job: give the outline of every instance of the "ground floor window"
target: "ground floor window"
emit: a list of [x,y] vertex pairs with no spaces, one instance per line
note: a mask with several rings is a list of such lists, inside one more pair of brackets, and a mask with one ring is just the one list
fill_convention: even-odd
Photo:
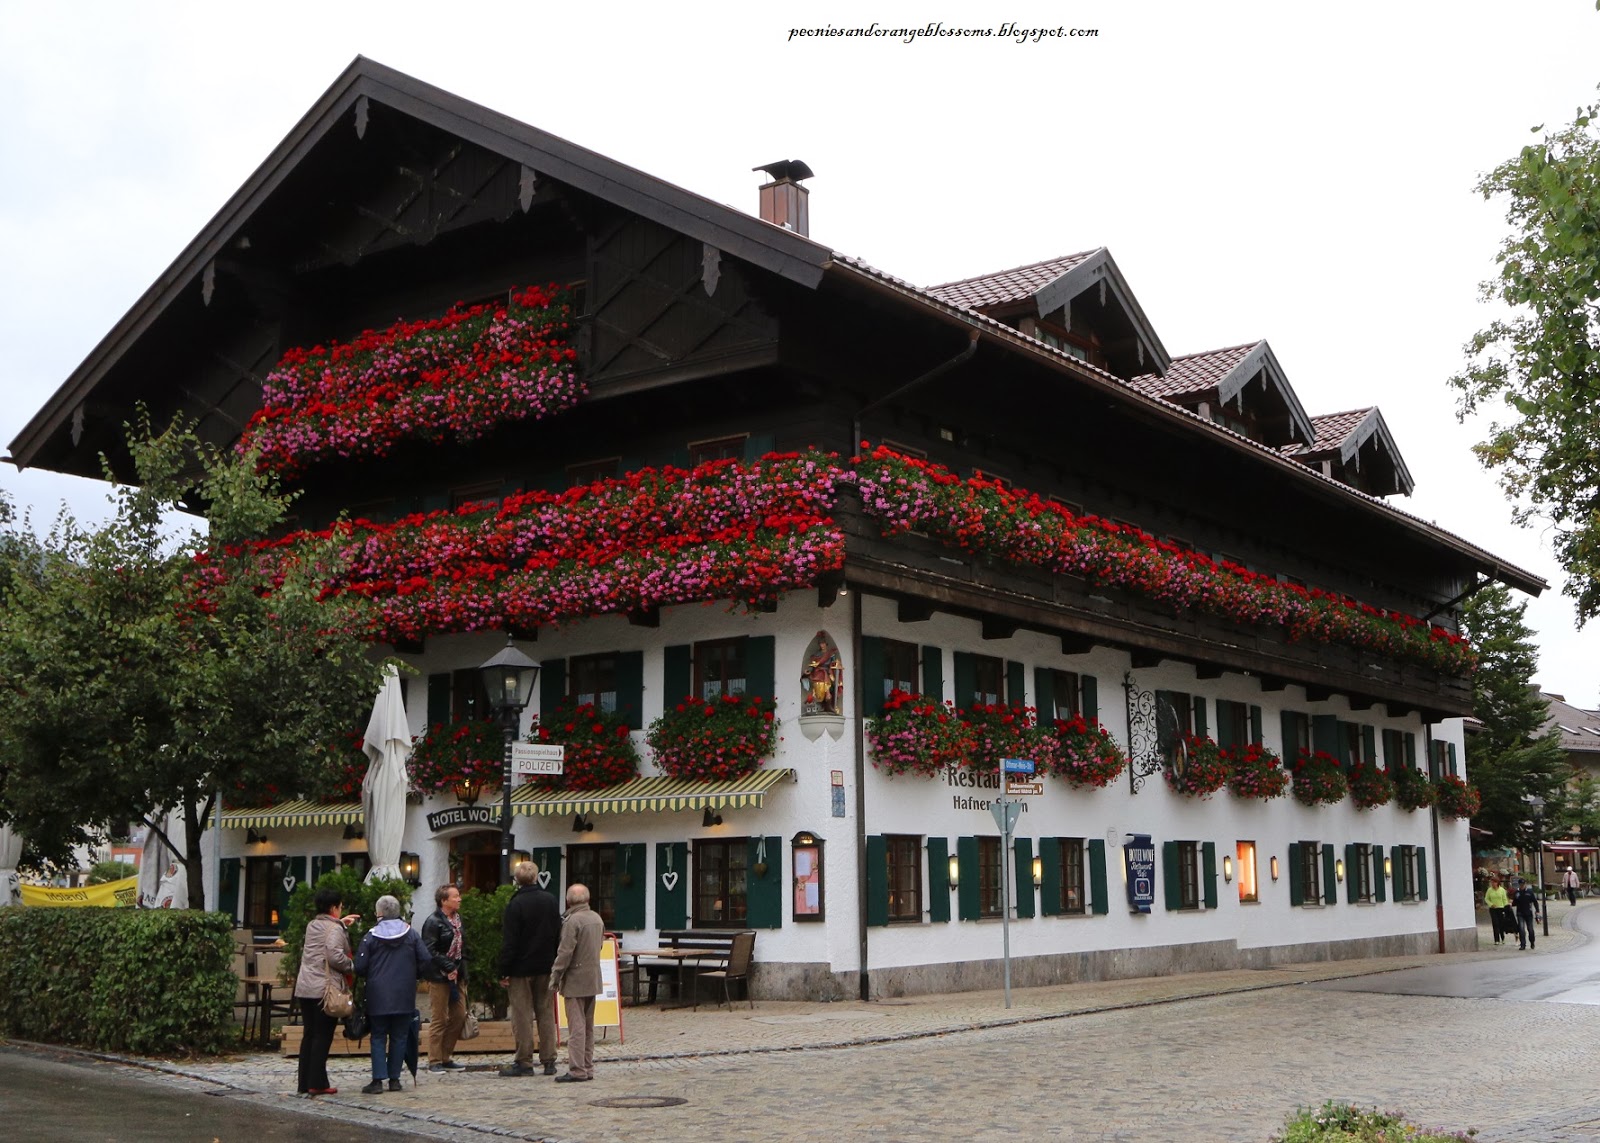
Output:
[[614,927],[616,898],[615,857],[616,845],[574,845],[567,850],[567,884],[581,883],[590,890],[590,908],[600,915],[608,929]]
[[1302,899],[1304,904],[1321,904],[1323,897],[1321,872],[1322,868],[1321,855],[1321,846],[1318,842],[1302,841],[1299,845],[1299,865],[1302,888]]
[[1349,879],[1350,899],[1356,902],[1371,902],[1374,898],[1374,887],[1372,852],[1372,845],[1363,843],[1351,847],[1353,857],[1350,868],[1345,873]]
[[1416,846],[1402,845],[1395,848],[1393,859],[1393,873],[1395,898],[1402,901],[1417,900],[1417,869]]
[[1238,887],[1239,901],[1243,903],[1259,901],[1258,892],[1256,861],[1256,844],[1252,841],[1238,841],[1236,845],[1236,878]]
[[922,921],[921,888],[921,868],[922,842],[920,836],[886,836],[886,850],[888,865],[889,921],[918,922]]
[[693,921],[696,926],[744,928],[747,921],[747,871],[749,844],[747,837],[725,840],[699,840],[694,843],[694,882]]
[[277,930],[279,926],[278,903],[285,872],[284,857],[279,855],[246,858],[246,896],[243,923],[246,928]]
[[1083,914],[1086,909],[1086,896],[1084,880],[1084,840],[1080,838],[1063,838],[1059,840],[1060,850],[1060,892],[1059,911],[1064,914]]
[[980,917],[1003,917],[1005,907],[1002,874],[1003,848],[1001,839],[997,837],[979,837],[978,841],[980,906]]
[[1176,848],[1178,868],[1179,909],[1199,909],[1200,903],[1199,843],[1191,841],[1179,841]]

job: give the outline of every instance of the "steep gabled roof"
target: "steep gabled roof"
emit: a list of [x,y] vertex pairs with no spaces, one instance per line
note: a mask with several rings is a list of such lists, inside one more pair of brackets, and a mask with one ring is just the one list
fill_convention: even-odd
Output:
[[1311,420],[1316,433],[1311,444],[1286,447],[1284,453],[1308,465],[1323,460],[1335,461],[1342,466],[1359,465],[1361,449],[1371,443],[1395,468],[1396,490],[1409,494],[1414,486],[1414,482],[1378,407],[1365,408],[1315,416]]
[[967,308],[983,310],[1028,300],[1100,251],[1091,250],[984,275],[926,287],[926,292],[944,301]]
[[1304,443],[1314,438],[1313,425],[1268,343],[1261,341],[1188,355],[1174,359],[1165,376],[1152,373],[1135,378],[1131,383],[1143,393],[1185,405],[1210,398],[1224,405],[1237,400],[1244,387],[1259,376],[1267,387],[1276,393],[1288,418],[1291,436]]

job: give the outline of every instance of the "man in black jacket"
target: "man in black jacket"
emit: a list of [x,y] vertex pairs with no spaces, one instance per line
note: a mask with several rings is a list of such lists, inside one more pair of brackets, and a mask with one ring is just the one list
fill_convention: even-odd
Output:
[[422,940],[432,958],[432,967],[427,973],[431,1003],[428,1043],[429,1072],[464,1071],[466,1066],[453,1060],[453,1051],[465,1023],[467,996],[467,980],[466,955],[459,912],[461,898],[459,889],[448,883],[435,891],[437,910],[424,923],[421,930]]
[[538,867],[524,860],[512,869],[517,890],[504,911],[500,959],[501,984],[508,989],[516,1050],[514,1063],[500,1070],[501,1077],[533,1076],[534,1028],[537,1024],[537,1047],[544,1075],[555,1075],[556,1037],[553,1011],[547,994],[551,969],[559,945],[561,925],[560,910],[554,895],[538,885]]
[[1534,890],[1525,880],[1518,879],[1517,888],[1512,898],[1512,904],[1516,913],[1520,943],[1518,948],[1525,949],[1533,948],[1535,944],[1535,921],[1538,915],[1539,904],[1537,895]]

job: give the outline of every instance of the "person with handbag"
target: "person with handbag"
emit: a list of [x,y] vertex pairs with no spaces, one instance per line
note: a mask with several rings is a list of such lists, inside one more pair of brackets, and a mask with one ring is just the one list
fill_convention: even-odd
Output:
[[429,1072],[464,1071],[466,1066],[452,1059],[455,1046],[466,1024],[467,986],[467,958],[459,913],[461,898],[459,888],[447,883],[435,891],[436,911],[422,924],[421,937],[433,960],[425,975],[429,983],[431,1010],[428,1034]]
[[353,1011],[346,975],[354,970],[347,930],[350,924],[359,919],[359,914],[341,915],[342,897],[337,889],[318,889],[314,898],[316,914],[308,924],[302,946],[301,959],[293,994],[298,1002],[305,1030],[298,1063],[298,1092],[310,1095],[338,1094],[328,1079],[327,1060],[339,1019]]
[[383,895],[374,903],[378,923],[364,936],[355,957],[355,972],[366,979],[365,1004],[370,1042],[372,1081],[361,1090],[363,1094],[374,1095],[383,1092],[386,1080],[389,1092],[402,1091],[400,1078],[405,1059],[412,1018],[416,1012],[417,980],[432,967],[432,958],[416,930],[400,917],[400,902],[392,895]]

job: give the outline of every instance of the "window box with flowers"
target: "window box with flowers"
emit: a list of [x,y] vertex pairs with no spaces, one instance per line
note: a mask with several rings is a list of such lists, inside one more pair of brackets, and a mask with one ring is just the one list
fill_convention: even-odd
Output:
[[1452,819],[1468,819],[1481,809],[1481,797],[1477,789],[1458,776],[1446,774],[1432,782],[1435,801],[1442,816]]
[[733,779],[752,773],[777,750],[779,721],[775,718],[775,703],[769,699],[736,693],[706,700],[687,697],[652,722],[645,737],[659,768],[671,777],[704,781]]
[[1228,768],[1228,787],[1234,796],[1244,799],[1272,800],[1287,792],[1289,777],[1276,753],[1259,743],[1251,743],[1244,746],[1231,748],[1226,753]]
[[1220,747],[1210,738],[1188,734],[1183,736],[1184,751],[1170,759],[1165,771],[1166,781],[1170,789],[1186,796],[1204,799],[1223,787],[1229,776],[1228,759]]
[[907,773],[933,777],[953,765],[958,765],[975,750],[975,740],[970,723],[962,719],[949,701],[942,702],[896,688],[886,697],[881,713],[868,718],[865,729],[866,743],[872,754],[874,766],[892,775]]
[[1067,720],[1055,719],[1056,749],[1043,770],[1079,788],[1104,788],[1117,779],[1127,767],[1127,756],[1104,728],[1087,722],[1081,715]]
[[1311,807],[1336,803],[1345,797],[1349,789],[1346,776],[1337,759],[1325,751],[1301,748],[1292,767],[1292,791],[1295,798],[1303,804]]
[[1035,762],[1036,772],[1053,770],[1061,746],[1053,725],[1039,726],[1034,708],[1016,707],[1000,704],[976,703],[958,713],[970,735],[970,747],[961,764],[977,772],[998,773],[1004,758],[1028,759]]
[[1401,765],[1391,771],[1391,776],[1395,789],[1394,801],[1406,811],[1416,811],[1427,807],[1433,803],[1435,795],[1434,788],[1425,775],[1414,766]]
[[1348,774],[1348,783],[1351,800],[1359,810],[1368,810],[1388,804],[1395,795],[1395,784],[1389,774],[1372,762],[1358,761],[1352,764]]
[[492,718],[435,725],[416,743],[408,767],[412,786],[429,796],[452,789],[461,800],[470,804],[487,788],[501,784],[504,775],[505,739],[499,722]]
[[577,703],[569,698],[550,712],[543,712],[534,719],[527,738],[528,742],[563,745],[563,774],[533,778],[533,784],[551,789],[584,790],[599,789],[629,780],[638,774],[639,754],[633,742],[625,715],[614,711],[604,711],[591,703]]

